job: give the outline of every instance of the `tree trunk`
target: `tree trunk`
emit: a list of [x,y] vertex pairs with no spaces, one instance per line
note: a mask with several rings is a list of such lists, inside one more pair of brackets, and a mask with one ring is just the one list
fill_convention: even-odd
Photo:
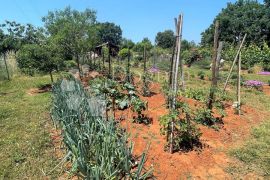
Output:
[[6,70],[7,74],[8,81],[9,79],[10,81],[10,76],[7,64],[6,57],[6,53],[4,53],[3,56]]

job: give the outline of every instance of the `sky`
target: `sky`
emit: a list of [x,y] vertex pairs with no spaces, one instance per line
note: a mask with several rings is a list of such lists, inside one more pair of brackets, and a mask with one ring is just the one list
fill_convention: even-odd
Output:
[[[47,15],[49,11],[59,10],[69,6],[74,9],[82,11],[89,8],[97,11],[97,20],[101,22],[113,22],[121,27],[123,33],[123,37],[133,40],[135,42],[141,41],[144,37],[148,37],[153,43],[157,33],[168,29],[174,30],[174,17],[178,17],[181,12],[184,16],[183,29],[183,39],[199,43],[201,38],[201,32],[208,28],[217,14],[224,8],[225,8],[228,2],[234,2],[237,0],[154,0],[0,0],[0,24],[6,20],[14,20],[19,23],[25,24],[30,23],[36,26],[43,26],[42,17]],[[263,0],[259,0],[261,3]]]

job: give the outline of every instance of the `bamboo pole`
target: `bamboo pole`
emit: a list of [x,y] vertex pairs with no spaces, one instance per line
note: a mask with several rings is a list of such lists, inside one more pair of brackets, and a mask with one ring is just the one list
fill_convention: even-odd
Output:
[[238,77],[237,82],[238,80],[237,87],[237,103],[238,101],[237,105],[238,105],[237,107],[238,111],[238,115],[241,115],[241,93],[240,95],[241,91],[241,51],[240,51],[238,59]]
[[240,45],[236,55],[234,59],[233,63],[230,69],[230,71],[225,83],[223,91],[225,91],[227,87],[228,83],[229,80],[234,66],[238,58],[240,52],[242,48],[246,38],[247,34],[245,34],[243,39]]

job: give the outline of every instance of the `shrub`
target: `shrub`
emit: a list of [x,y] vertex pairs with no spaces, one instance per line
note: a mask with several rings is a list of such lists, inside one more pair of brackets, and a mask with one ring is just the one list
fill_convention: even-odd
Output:
[[175,113],[170,113],[166,115],[160,117],[159,120],[161,127],[161,134],[166,135],[167,137],[167,142],[168,142],[165,147],[165,150],[168,151],[170,146],[169,142],[169,138],[168,138],[171,133],[171,129],[170,127],[173,119],[175,120],[174,123],[175,124],[174,129],[173,136],[174,134],[173,143],[173,152],[178,151],[186,151],[191,150],[195,147],[201,147],[201,144],[199,138],[200,138],[202,134],[199,130],[194,124],[190,124],[190,119],[189,114],[187,111],[185,114],[185,119],[179,119],[178,114],[179,116],[178,112],[173,112]]
[[218,123],[222,123],[222,120],[218,118],[215,118],[213,115],[211,110],[206,108],[202,108],[204,109],[199,109],[195,114],[195,116],[194,121],[203,125],[212,127],[213,128],[217,129],[218,127],[215,125]]
[[205,72],[203,71],[199,71],[198,74],[197,74],[200,79],[203,80],[205,79]]
[[124,48],[123,50],[122,48],[119,52],[119,54],[118,54],[121,59],[124,59],[128,57],[129,56],[129,52],[130,52],[128,48]]
[[194,99],[202,102],[206,101],[206,97],[207,93],[205,89],[188,88],[187,88],[183,94],[185,97]]
[[67,60],[69,61],[64,61],[64,65],[66,69],[76,68],[77,66],[76,62],[73,60]]

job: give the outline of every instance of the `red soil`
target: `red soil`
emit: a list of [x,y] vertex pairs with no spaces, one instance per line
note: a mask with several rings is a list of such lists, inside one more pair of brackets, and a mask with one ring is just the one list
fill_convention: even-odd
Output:
[[[240,144],[249,137],[251,127],[259,123],[268,114],[259,112],[245,105],[241,107],[243,115],[239,116],[234,114],[234,110],[229,103],[226,109],[227,116],[223,118],[224,126],[219,131],[203,126],[199,126],[202,133],[201,141],[203,144],[203,148],[197,151],[183,152],[171,154],[163,150],[166,143],[165,137],[160,134],[159,117],[167,113],[168,111],[165,105],[165,98],[160,91],[160,84],[154,83],[151,88],[154,92],[153,96],[149,97],[141,97],[148,102],[148,110],[146,113],[152,120],[152,124],[147,126],[142,124],[136,124],[131,122],[132,116],[131,110],[121,111],[116,112],[117,117],[124,117],[124,121],[121,122],[122,127],[126,129],[131,135],[130,140],[135,144],[134,153],[135,156],[140,156],[147,148],[149,146],[147,153],[146,168],[154,167],[154,175],[156,179],[164,179],[168,180],[193,178],[196,179],[232,179],[233,177],[225,171],[225,168],[237,162],[226,154],[228,150]],[[59,141],[60,132],[51,131],[52,138],[56,146],[60,146]],[[190,105],[195,106],[201,103],[191,99],[185,99]],[[60,149],[59,147],[56,151],[57,156],[61,156]],[[254,175],[253,174],[246,177],[253,179]],[[68,177],[65,173],[62,177]],[[266,93],[270,93],[269,89]]]
[[[131,135],[131,141],[135,143],[134,155],[138,156],[147,150],[148,145],[150,145],[147,155],[146,167],[150,167],[153,166],[154,170],[154,176],[158,179],[185,179],[189,177],[200,179],[206,179],[210,178],[219,179],[228,179],[233,178],[224,170],[230,163],[234,163],[234,160],[229,157],[226,153],[227,150],[243,140],[243,139],[248,137],[252,125],[256,124],[261,120],[264,115],[263,113],[259,113],[247,106],[243,106],[242,109],[244,115],[240,116],[234,114],[234,110],[230,105],[226,109],[227,116],[223,119],[224,125],[219,131],[203,126],[199,126],[202,133],[201,141],[203,144],[203,148],[199,151],[195,151],[170,154],[170,153],[164,151],[164,147],[166,143],[165,137],[160,134],[159,117],[167,113],[168,111],[165,106],[165,97],[159,92],[161,87],[157,84],[154,84],[154,95],[150,97],[143,97],[144,100],[148,101],[148,108],[147,115],[154,121],[148,126],[141,124],[135,124],[128,120],[123,121],[122,125]],[[125,119],[131,119],[132,115],[130,111],[126,112],[120,112],[125,115]],[[201,104],[193,100],[187,99],[188,104]]]
[[270,96],[270,86],[269,85],[265,85],[264,87],[263,85],[263,91],[265,94]]

